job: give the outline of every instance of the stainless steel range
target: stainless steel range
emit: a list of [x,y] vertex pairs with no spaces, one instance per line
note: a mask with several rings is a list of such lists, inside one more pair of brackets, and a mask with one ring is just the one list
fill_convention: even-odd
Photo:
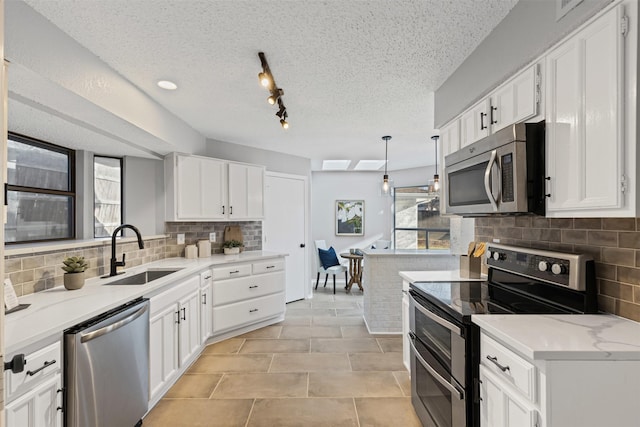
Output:
[[410,286],[410,325],[412,404],[425,427],[479,427],[479,392],[478,381],[479,359],[479,330],[471,321],[471,315],[491,313],[532,314],[573,314],[597,312],[597,294],[593,260],[587,255],[556,252],[489,243],[487,252],[488,278],[487,282],[419,282]]

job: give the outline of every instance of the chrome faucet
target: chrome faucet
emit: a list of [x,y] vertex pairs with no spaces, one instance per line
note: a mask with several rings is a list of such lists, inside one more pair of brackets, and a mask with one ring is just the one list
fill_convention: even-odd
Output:
[[134,231],[137,236],[139,249],[144,249],[144,243],[142,239],[141,235],[139,231],[135,226],[128,224],[122,224],[115,229],[112,234],[111,250],[110,271],[109,275],[103,277],[112,277],[117,275],[117,267],[125,267],[125,254],[123,253],[122,261],[118,261],[116,258],[116,237],[119,232],[124,228],[128,228]]

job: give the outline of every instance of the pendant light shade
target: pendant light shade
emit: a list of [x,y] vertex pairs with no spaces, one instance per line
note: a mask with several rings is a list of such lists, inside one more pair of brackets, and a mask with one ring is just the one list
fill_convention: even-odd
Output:
[[383,136],[382,139],[385,143],[385,168],[382,183],[380,190],[382,196],[391,196],[393,187],[393,181],[389,179],[389,176],[387,172],[388,152],[388,141],[393,137],[389,136]]
[[438,169],[438,154],[437,150],[439,135],[435,135],[430,138],[434,141],[435,153],[435,173],[433,177],[433,191],[435,192],[439,192],[440,188]]

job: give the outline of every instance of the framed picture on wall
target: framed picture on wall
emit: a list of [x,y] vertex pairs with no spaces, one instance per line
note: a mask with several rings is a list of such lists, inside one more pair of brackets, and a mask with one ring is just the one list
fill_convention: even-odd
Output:
[[336,217],[336,224],[335,228],[337,236],[360,236],[364,235],[364,200],[337,200],[336,203],[335,213]]

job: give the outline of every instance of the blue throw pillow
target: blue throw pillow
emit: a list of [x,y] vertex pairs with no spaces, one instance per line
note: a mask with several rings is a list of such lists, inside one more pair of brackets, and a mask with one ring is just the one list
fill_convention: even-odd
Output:
[[331,247],[327,250],[319,248],[318,250],[321,263],[324,269],[326,269],[333,266],[340,265],[340,263],[333,247]]

